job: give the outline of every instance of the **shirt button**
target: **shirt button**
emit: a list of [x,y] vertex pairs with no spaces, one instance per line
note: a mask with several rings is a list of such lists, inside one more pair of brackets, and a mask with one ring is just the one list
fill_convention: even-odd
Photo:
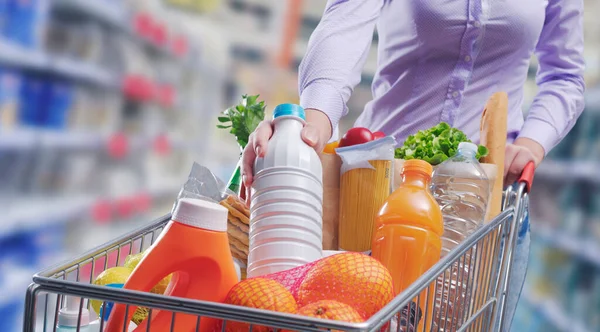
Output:
[[481,23],[479,21],[475,21],[474,24],[475,27],[477,28],[481,27]]
[[452,95],[455,99],[456,98],[459,96],[459,92],[455,91],[452,93]]
[[470,62],[472,60],[471,56],[468,55],[464,57],[464,61],[466,62]]

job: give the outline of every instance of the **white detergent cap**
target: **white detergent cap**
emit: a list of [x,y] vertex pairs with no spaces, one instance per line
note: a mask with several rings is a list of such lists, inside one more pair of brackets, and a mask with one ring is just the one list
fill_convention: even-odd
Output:
[[463,142],[459,143],[458,149],[463,151],[466,152],[471,152],[475,154],[476,154],[478,150],[478,146],[476,144],[469,142]]
[[179,200],[175,209],[172,215],[172,219],[178,222],[194,227],[220,232],[227,232],[227,222],[228,210],[224,207],[216,203],[198,199],[184,198]]
[[[81,300],[81,298],[77,297],[65,297],[67,307],[60,309],[58,316],[58,326],[69,327],[77,327],[79,320],[79,315]],[[79,326],[81,327],[89,325],[89,312],[86,307],[81,307],[81,318]]]

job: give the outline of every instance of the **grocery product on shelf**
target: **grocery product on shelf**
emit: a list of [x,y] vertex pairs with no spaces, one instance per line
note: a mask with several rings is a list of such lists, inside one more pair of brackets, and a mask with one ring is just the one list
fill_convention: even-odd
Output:
[[0,129],[5,130],[14,128],[17,124],[17,116],[20,103],[19,93],[21,85],[22,77],[18,72],[7,68],[0,67]]
[[250,238],[247,276],[252,277],[264,275],[290,269],[320,259],[322,255],[322,210],[323,206],[322,167],[319,157],[313,148],[306,144],[301,137],[301,131],[305,122],[304,109],[297,105],[283,103],[275,108],[273,116],[274,132],[263,157],[258,157],[255,163],[250,206]]
[[[375,222],[375,229],[373,237],[372,255],[386,266],[392,275],[395,294],[399,294],[414,282],[440,259],[442,247],[441,238],[443,234],[443,217],[439,206],[429,191],[429,186],[431,181],[432,167],[429,163],[421,160],[409,160],[404,163],[401,175],[403,181],[399,188],[390,195],[381,209]],[[419,305],[422,311],[433,312],[434,289],[431,287],[423,291]]]
[[3,2],[3,11],[2,15],[3,23],[3,29],[0,33],[3,37],[25,48],[37,48],[43,39],[43,35],[46,21],[48,19],[48,15],[50,0],[34,0],[28,1],[8,0]]
[[[392,167],[395,142],[394,138],[390,137],[365,143],[361,140],[349,141],[353,134],[346,136],[348,146],[335,149],[341,160],[339,195],[339,250],[366,252],[370,251],[375,221],[378,212],[390,194],[393,177]],[[369,130],[367,136],[373,137]],[[367,131],[363,127],[360,132]]]
[[[183,198],[178,201],[173,213],[171,222],[166,226],[161,235],[137,266],[123,287],[129,289],[148,291],[166,275],[173,273],[172,284],[165,295],[183,297],[216,302],[223,302],[228,292],[237,282],[237,276],[230,251],[227,235],[227,209],[215,203],[199,199]],[[157,312],[150,318],[138,326],[143,331],[148,323],[156,329],[169,329],[171,325],[171,312]],[[117,304],[113,309],[106,326],[106,332],[121,330],[125,316],[125,305]],[[174,328],[178,331],[190,331],[196,326],[197,317],[192,315],[178,315]],[[200,324],[200,331],[210,331],[217,321],[206,318]],[[127,321],[133,317],[133,308],[130,308]]]
[[[477,145],[463,141],[459,146],[456,154],[442,163],[434,170],[431,183],[431,190],[434,197],[442,209],[444,224],[444,232],[442,238],[442,259],[461,243],[484,222],[490,190],[490,183],[484,170],[476,159]],[[463,305],[468,297],[469,289],[465,281],[469,280],[473,269],[469,266],[470,256],[468,253],[463,262],[457,262],[445,276],[438,278],[437,285],[436,304],[435,315],[440,317],[436,321],[441,331],[454,331],[459,328],[459,320],[452,317],[463,317]]]

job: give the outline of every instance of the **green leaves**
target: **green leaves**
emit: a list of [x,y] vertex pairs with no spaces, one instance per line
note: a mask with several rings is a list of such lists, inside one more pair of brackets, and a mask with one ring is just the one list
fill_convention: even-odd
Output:
[[243,95],[241,103],[224,111],[222,116],[217,117],[220,124],[216,127],[220,129],[230,129],[230,133],[234,135],[238,143],[242,149],[248,144],[248,140],[250,135],[264,118],[266,106],[264,101],[257,102],[259,95],[249,96]]
[[[407,160],[414,159],[421,159],[433,165],[437,165],[456,154],[460,142],[471,142],[463,132],[455,128],[444,122],[442,122],[437,125],[429,129],[420,131],[415,134],[408,137],[402,146],[396,149],[394,158]],[[488,148],[483,146],[478,146],[477,160],[488,155]]]

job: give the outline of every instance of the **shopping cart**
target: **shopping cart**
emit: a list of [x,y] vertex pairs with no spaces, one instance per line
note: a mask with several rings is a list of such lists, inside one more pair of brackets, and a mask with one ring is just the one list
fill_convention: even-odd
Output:
[[[517,242],[517,232],[524,219],[528,202],[528,193],[533,177],[533,164],[529,164],[516,184],[504,192],[502,213],[480,228],[366,322],[356,324],[318,319],[236,306],[185,299],[123,289],[92,285],[94,276],[110,267],[117,266],[128,255],[143,251],[152,244],[170,219],[169,214],[142,228],[125,235],[86,253],[73,260],[36,274],[26,296],[24,331],[55,331],[59,308],[65,305],[64,296],[80,297],[80,313],[83,306],[90,308],[90,300],[100,300],[104,309],[109,302],[126,304],[126,310],[133,310],[137,306],[149,308],[151,316],[153,310],[166,310],[172,312],[172,327],[178,315],[189,314],[197,316],[198,328],[203,317],[212,317],[224,320],[222,330],[227,331],[227,322],[236,321],[247,323],[251,332],[254,326],[269,327],[275,330],[319,331],[326,330],[357,331],[378,331],[392,328],[398,331],[425,331],[425,327],[438,331],[492,331],[502,327],[511,267],[513,251]],[[418,314],[409,314],[410,308],[414,309],[424,296],[427,303],[434,300],[436,305],[431,311],[428,306]],[[127,331],[128,322],[123,322],[123,331]],[[148,323],[146,331],[154,331]],[[452,309],[448,304],[453,303]]]

